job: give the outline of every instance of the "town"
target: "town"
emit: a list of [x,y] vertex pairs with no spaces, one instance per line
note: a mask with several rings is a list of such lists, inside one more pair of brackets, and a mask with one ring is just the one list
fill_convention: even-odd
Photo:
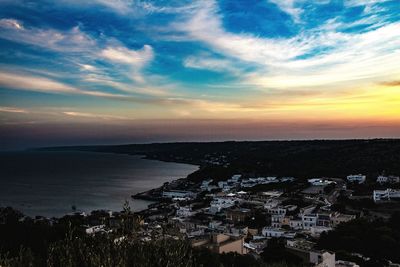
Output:
[[[186,240],[194,248],[205,248],[214,253],[236,253],[242,255],[250,255],[256,259],[265,256],[266,249],[278,242],[282,249],[294,255],[306,266],[331,267],[355,267],[360,265],[337,255],[334,251],[318,248],[317,244],[320,237],[333,230],[342,224],[361,217],[369,219],[383,218],[388,219],[384,209],[366,209],[364,204],[359,207],[352,202],[365,201],[380,206],[398,208],[400,193],[399,187],[400,177],[380,175],[373,182],[368,182],[365,175],[360,174],[339,178],[312,178],[302,181],[292,177],[277,177],[273,176],[253,177],[236,174],[227,180],[217,181],[210,177],[197,183],[186,179],[181,179],[166,183],[161,187],[132,197],[156,200],[147,209],[137,213],[129,213],[129,217],[135,230],[135,237],[144,242],[161,239]],[[130,208],[127,203],[123,212],[101,211],[94,211],[90,214],[76,213],[70,216],[81,219],[83,232],[88,236],[101,235],[113,236],[117,242],[127,238],[121,228],[125,227],[126,213]],[[368,257],[359,253],[351,253],[351,257],[366,261]],[[372,193],[365,194],[365,188],[372,189]],[[390,267],[399,265],[389,261]],[[34,220],[46,220],[46,218],[38,217]]]
[[[184,179],[167,183],[156,192],[152,191],[152,196],[159,194],[161,201],[142,213],[146,219],[146,225],[155,225],[155,229],[161,228],[166,224],[173,225],[181,235],[176,236],[187,238],[191,243],[193,247],[205,247],[217,253],[224,253],[233,252],[241,254],[250,254],[257,258],[268,245],[269,239],[278,238],[285,241],[285,248],[301,256],[313,266],[340,267],[359,266],[355,263],[335,258],[335,252],[315,249],[315,241],[324,233],[330,231],[342,223],[348,222],[362,216],[367,216],[364,210],[351,209],[347,212],[341,212],[336,209],[338,198],[358,199],[366,199],[371,200],[375,203],[389,203],[400,199],[400,190],[390,188],[390,186],[398,187],[400,180],[399,176],[378,176],[375,183],[377,188],[388,187],[384,190],[373,190],[373,194],[360,196],[353,196],[358,187],[363,187],[366,182],[366,175],[348,175],[345,179],[335,178],[311,178],[304,182],[297,181],[295,177],[244,177],[239,173],[224,181],[215,182],[210,178],[198,183],[189,182]],[[148,233],[144,230],[143,239],[149,238]],[[380,216],[385,217],[385,213],[379,214],[375,212],[373,216]],[[281,188],[272,190],[262,190],[265,188]]]

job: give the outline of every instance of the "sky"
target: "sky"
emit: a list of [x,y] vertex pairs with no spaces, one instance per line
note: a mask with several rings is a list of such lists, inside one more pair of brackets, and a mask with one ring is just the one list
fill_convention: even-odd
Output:
[[400,0],[258,0],[217,1],[209,0],[143,0],[94,0],[90,1],[70,0],[0,0],[0,150],[56,145],[190,141],[313,139],[400,137]]

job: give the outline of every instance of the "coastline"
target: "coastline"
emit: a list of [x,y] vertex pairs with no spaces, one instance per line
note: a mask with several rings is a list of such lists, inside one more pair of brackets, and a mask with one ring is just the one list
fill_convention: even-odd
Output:
[[[119,155],[124,156],[121,163],[120,157],[116,157],[115,162],[119,163],[114,165],[114,158],[109,156],[105,158],[108,162],[107,173],[102,172],[103,166],[98,170],[99,176],[97,181],[96,170],[92,170],[90,179],[76,177],[77,181],[70,179],[68,186],[65,182],[66,176],[73,177],[77,171],[69,171],[76,166],[72,163],[66,166],[69,173],[56,182],[50,182],[49,189],[40,187],[43,181],[36,182],[35,176],[36,172],[27,176],[20,175],[15,178],[3,180],[4,189],[17,190],[17,196],[7,197],[7,194],[3,194],[3,198],[0,202],[2,207],[11,207],[22,212],[33,219],[37,216],[51,218],[60,218],[78,211],[87,213],[100,210],[121,211],[125,199],[129,201],[134,212],[141,212],[160,199],[150,197],[132,198],[133,195],[151,192],[160,188],[165,182],[169,182],[186,177],[198,169],[197,164],[185,167],[159,164],[166,161],[154,159],[142,154],[126,153],[113,153],[101,151],[64,150],[38,151],[28,150],[21,153],[24,158],[32,152],[59,152],[64,157],[70,153],[73,158],[76,152],[79,158],[89,158],[93,161],[90,156],[79,156],[80,153],[89,153],[94,155],[94,161],[104,158],[100,155]],[[58,195],[53,189],[55,183],[67,188],[72,184],[73,188],[68,189],[68,193]],[[129,168],[123,167],[130,165],[130,157],[146,161],[148,163],[135,163]],[[39,163],[50,166],[49,173],[54,171],[51,166],[52,161],[47,162],[45,158]],[[29,194],[37,191],[38,186],[42,192],[52,192],[47,195]],[[47,168],[41,167],[39,174],[47,172]],[[85,161],[76,168],[86,168]],[[88,191],[87,198],[81,191]],[[167,162],[172,163],[190,165],[178,162]],[[106,165],[103,161],[99,161],[101,165]],[[38,157],[33,154],[29,157]],[[153,172],[152,164],[155,164]],[[137,175],[135,169],[139,169]],[[52,174],[46,175],[51,178]],[[87,186],[81,187],[88,182]],[[148,171],[150,176],[146,177]],[[82,175],[87,176],[87,172]],[[53,156],[48,156],[44,153],[48,157],[53,158]],[[24,184],[20,185],[22,180]]]

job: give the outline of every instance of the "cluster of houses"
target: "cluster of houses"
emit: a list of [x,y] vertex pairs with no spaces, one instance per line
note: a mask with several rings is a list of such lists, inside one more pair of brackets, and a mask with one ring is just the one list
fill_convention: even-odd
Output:
[[213,179],[204,180],[201,184],[200,189],[206,191],[210,191],[218,189],[222,190],[224,192],[228,192],[239,187],[244,188],[250,188],[254,187],[258,185],[274,183],[287,182],[293,182],[295,178],[291,177],[284,177],[280,178],[276,177],[258,177],[242,179],[240,174],[238,174],[233,176],[225,181],[218,181],[217,185],[213,184]]
[[[372,194],[372,198],[374,202],[378,202],[396,200],[400,200],[400,190],[398,189],[386,188],[388,189],[382,190],[373,190]],[[387,184],[395,185],[400,183],[400,177],[391,175],[390,176],[380,175],[376,178],[376,183],[380,185],[381,186]],[[366,182],[366,175],[357,174],[359,175],[350,175],[346,177],[349,182],[361,184]]]
[[400,200],[400,190],[392,189],[389,188],[385,190],[374,190],[373,193],[373,198],[374,202],[386,201],[390,201],[396,199]]
[[[287,249],[303,253],[306,261],[316,266],[357,266],[356,264],[342,261],[336,261],[334,252],[318,251],[312,246],[300,249],[296,244],[304,239],[311,245],[324,232],[328,232],[341,223],[356,219],[355,214],[344,214],[330,210],[326,203],[319,198],[306,198],[306,194],[302,195],[303,199],[298,203],[291,203],[292,197],[282,190],[264,191],[252,190],[255,186],[276,183],[295,182],[295,177],[269,177],[245,178],[238,174],[226,180],[215,182],[211,179],[207,179],[198,184],[194,184],[184,191],[180,191],[179,195],[175,194],[176,190],[165,190],[162,195],[169,199],[175,210],[174,216],[168,216],[168,222],[174,225],[184,237],[190,241],[193,247],[205,247],[218,253],[235,252],[241,254],[259,255],[268,244],[270,238],[280,238],[285,240]],[[309,186],[322,188],[329,185],[342,189],[338,183],[330,179],[314,178],[308,180]],[[318,195],[324,196],[323,189]]]
[[[346,189],[345,182],[353,184],[364,184],[367,176],[359,174],[347,176],[345,180],[337,178],[317,178],[307,179],[308,183],[298,182],[294,177],[247,177],[237,174],[226,180],[222,181],[207,179],[197,183],[183,179],[163,186],[160,192],[161,201],[152,205],[140,214],[144,219],[140,225],[139,237],[144,241],[160,238],[167,236],[177,239],[187,239],[193,247],[203,247],[218,253],[235,252],[241,254],[249,254],[259,257],[272,238],[278,238],[286,243],[286,249],[302,256],[310,266],[342,267],[347,266],[358,266],[354,263],[344,261],[335,258],[335,252],[315,250],[315,243],[322,233],[330,231],[342,223],[350,221],[356,218],[356,214],[344,214],[331,209],[339,193]],[[389,200],[400,197],[400,190],[374,190],[373,195],[374,201]],[[104,225],[96,225],[85,229],[88,234],[107,231],[108,227]],[[383,179],[380,175],[376,181],[380,184],[388,183],[393,184],[399,181],[393,175]],[[279,183],[282,183],[282,189],[265,191],[255,186],[271,184],[275,188],[279,188]],[[294,190],[283,190],[290,183],[301,186]],[[175,229],[166,233],[166,229]],[[328,186],[331,190],[325,190]]]
[[[400,200],[400,190],[398,189],[394,189],[388,188],[385,190],[374,190],[373,193],[373,198],[374,202],[389,201],[396,200]],[[379,177],[378,175],[376,182],[382,185],[385,184],[392,184],[390,185],[399,184],[400,182],[400,177],[398,176],[388,176],[380,175]]]

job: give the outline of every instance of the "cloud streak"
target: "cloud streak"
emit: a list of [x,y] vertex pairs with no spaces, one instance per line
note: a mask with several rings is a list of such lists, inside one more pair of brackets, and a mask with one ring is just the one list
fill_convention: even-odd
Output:
[[94,96],[116,98],[125,98],[127,95],[115,94],[107,93],[99,91],[86,91],[57,81],[51,80],[47,78],[27,75],[25,74],[19,74],[4,72],[0,72],[0,85],[6,88],[34,91],[48,93],[61,93],[78,94]]
[[[222,19],[216,2],[209,1],[198,9],[196,13],[185,21],[174,25],[176,29],[186,34],[188,39],[194,39],[205,43],[215,51],[229,57],[259,65],[258,71],[243,75],[245,83],[263,88],[278,88],[320,86],[347,81],[373,79],[381,79],[387,76],[399,74],[400,65],[400,39],[398,33],[400,29],[400,23],[387,24],[370,31],[361,33],[345,33],[326,26],[301,32],[296,36],[284,39],[261,38],[250,34],[230,33],[223,28]],[[195,66],[215,70],[217,60],[208,59],[209,64],[205,64],[201,61]],[[293,6],[295,1],[278,1],[283,5]],[[185,61],[185,66],[193,67],[193,59]],[[317,53],[313,52],[323,48],[328,50],[323,53]]]

